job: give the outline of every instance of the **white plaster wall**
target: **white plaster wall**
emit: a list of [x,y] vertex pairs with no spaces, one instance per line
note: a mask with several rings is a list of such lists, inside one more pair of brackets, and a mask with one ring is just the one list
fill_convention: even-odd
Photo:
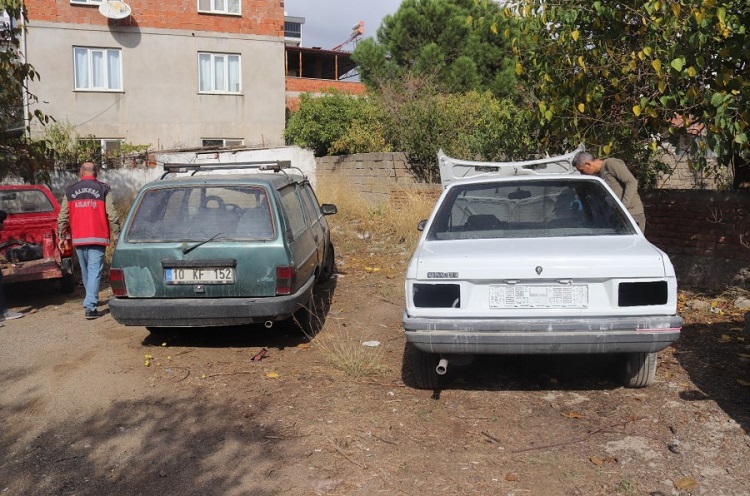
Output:
[[[78,134],[121,139],[133,144],[148,145],[155,150],[194,147],[200,147],[202,138],[220,138],[243,139],[245,146],[282,146],[285,114],[284,48],[283,39],[265,36],[174,30],[147,29],[36,22],[29,24],[27,43],[28,62],[33,65],[41,77],[31,82],[30,91],[38,97],[38,102],[32,104],[31,110],[38,109],[60,121],[67,121],[76,126]],[[74,91],[73,46],[122,48],[123,92],[106,92]],[[199,51],[241,54],[242,80],[242,95],[198,94],[198,55]],[[33,130],[36,135],[43,129],[37,125]]]
[[[149,182],[157,180],[164,174],[163,163],[233,163],[245,161],[290,160],[293,167],[297,167],[309,178],[312,185],[316,187],[316,167],[314,153],[310,150],[294,147],[280,147],[260,150],[248,150],[202,153],[189,152],[175,153],[162,153],[156,154],[157,167],[151,168],[117,169],[103,169],[99,171],[98,179],[111,185],[114,202],[130,202],[142,186]],[[78,181],[78,173],[65,171],[52,173],[51,189],[57,198],[61,200],[66,186]],[[236,171],[214,171],[210,174],[232,173]]]

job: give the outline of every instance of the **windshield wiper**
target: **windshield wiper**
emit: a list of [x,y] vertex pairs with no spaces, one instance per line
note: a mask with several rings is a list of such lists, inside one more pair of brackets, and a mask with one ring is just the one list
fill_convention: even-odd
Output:
[[203,241],[199,242],[194,245],[187,247],[182,250],[183,254],[186,254],[200,246],[209,242],[213,240],[223,233],[219,232],[213,236]]

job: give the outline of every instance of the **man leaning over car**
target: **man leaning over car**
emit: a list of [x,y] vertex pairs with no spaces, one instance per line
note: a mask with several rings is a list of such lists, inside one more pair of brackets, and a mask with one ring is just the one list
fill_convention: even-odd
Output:
[[595,158],[588,152],[580,152],[574,158],[572,164],[580,173],[590,175],[599,175],[615,193],[625,206],[640,228],[644,233],[646,222],[644,208],[638,192],[638,182],[622,160],[614,158],[601,159]]

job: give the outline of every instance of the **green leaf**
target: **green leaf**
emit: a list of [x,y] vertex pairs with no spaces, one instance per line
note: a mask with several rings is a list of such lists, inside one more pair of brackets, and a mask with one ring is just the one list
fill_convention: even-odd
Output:
[[679,72],[682,71],[683,68],[686,62],[685,58],[683,57],[680,57],[673,59],[670,64],[670,66]]
[[748,138],[746,133],[742,133],[740,134],[739,134],[735,137],[734,142],[738,144],[743,145],[748,143]]

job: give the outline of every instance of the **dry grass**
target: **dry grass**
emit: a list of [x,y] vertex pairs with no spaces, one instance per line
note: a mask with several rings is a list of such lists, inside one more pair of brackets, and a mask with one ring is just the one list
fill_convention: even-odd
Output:
[[[393,196],[395,201],[377,204],[366,200],[349,184],[343,181],[330,181],[319,186],[316,192],[321,202],[337,204],[338,213],[328,218],[337,253],[347,259],[347,269],[353,273],[367,267],[358,267],[362,263],[373,265],[372,251],[378,252],[382,259],[406,261],[418,243],[421,233],[417,228],[419,221],[428,218],[435,204],[437,196],[434,190],[426,192],[413,189],[396,190]],[[369,347],[364,345],[360,335],[349,328],[344,328],[334,319],[327,319],[323,330],[314,339],[315,346],[328,363],[352,377],[362,377],[382,374],[387,371],[385,355],[382,347]],[[389,300],[403,297],[394,295],[383,295]],[[400,263],[394,263],[394,270],[401,270]]]
[[375,203],[368,201],[358,194],[354,188],[345,181],[338,181],[334,184],[327,183],[320,186],[317,192],[321,202],[337,204],[338,214],[329,218],[340,249],[344,251],[359,251],[374,243],[379,243],[386,247],[386,251],[411,252],[415,247],[421,235],[416,226],[420,221],[428,218],[435,204],[437,197],[433,191],[426,192],[414,189],[403,189],[395,191],[394,197],[398,197],[398,202]]
[[336,324],[329,321],[325,332],[318,336],[314,344],[324,358],[328,362],[334,367],[353,377],[363,377],[383,374],[387,369],[381,347],[372,347],[366,346],[343,328]]

